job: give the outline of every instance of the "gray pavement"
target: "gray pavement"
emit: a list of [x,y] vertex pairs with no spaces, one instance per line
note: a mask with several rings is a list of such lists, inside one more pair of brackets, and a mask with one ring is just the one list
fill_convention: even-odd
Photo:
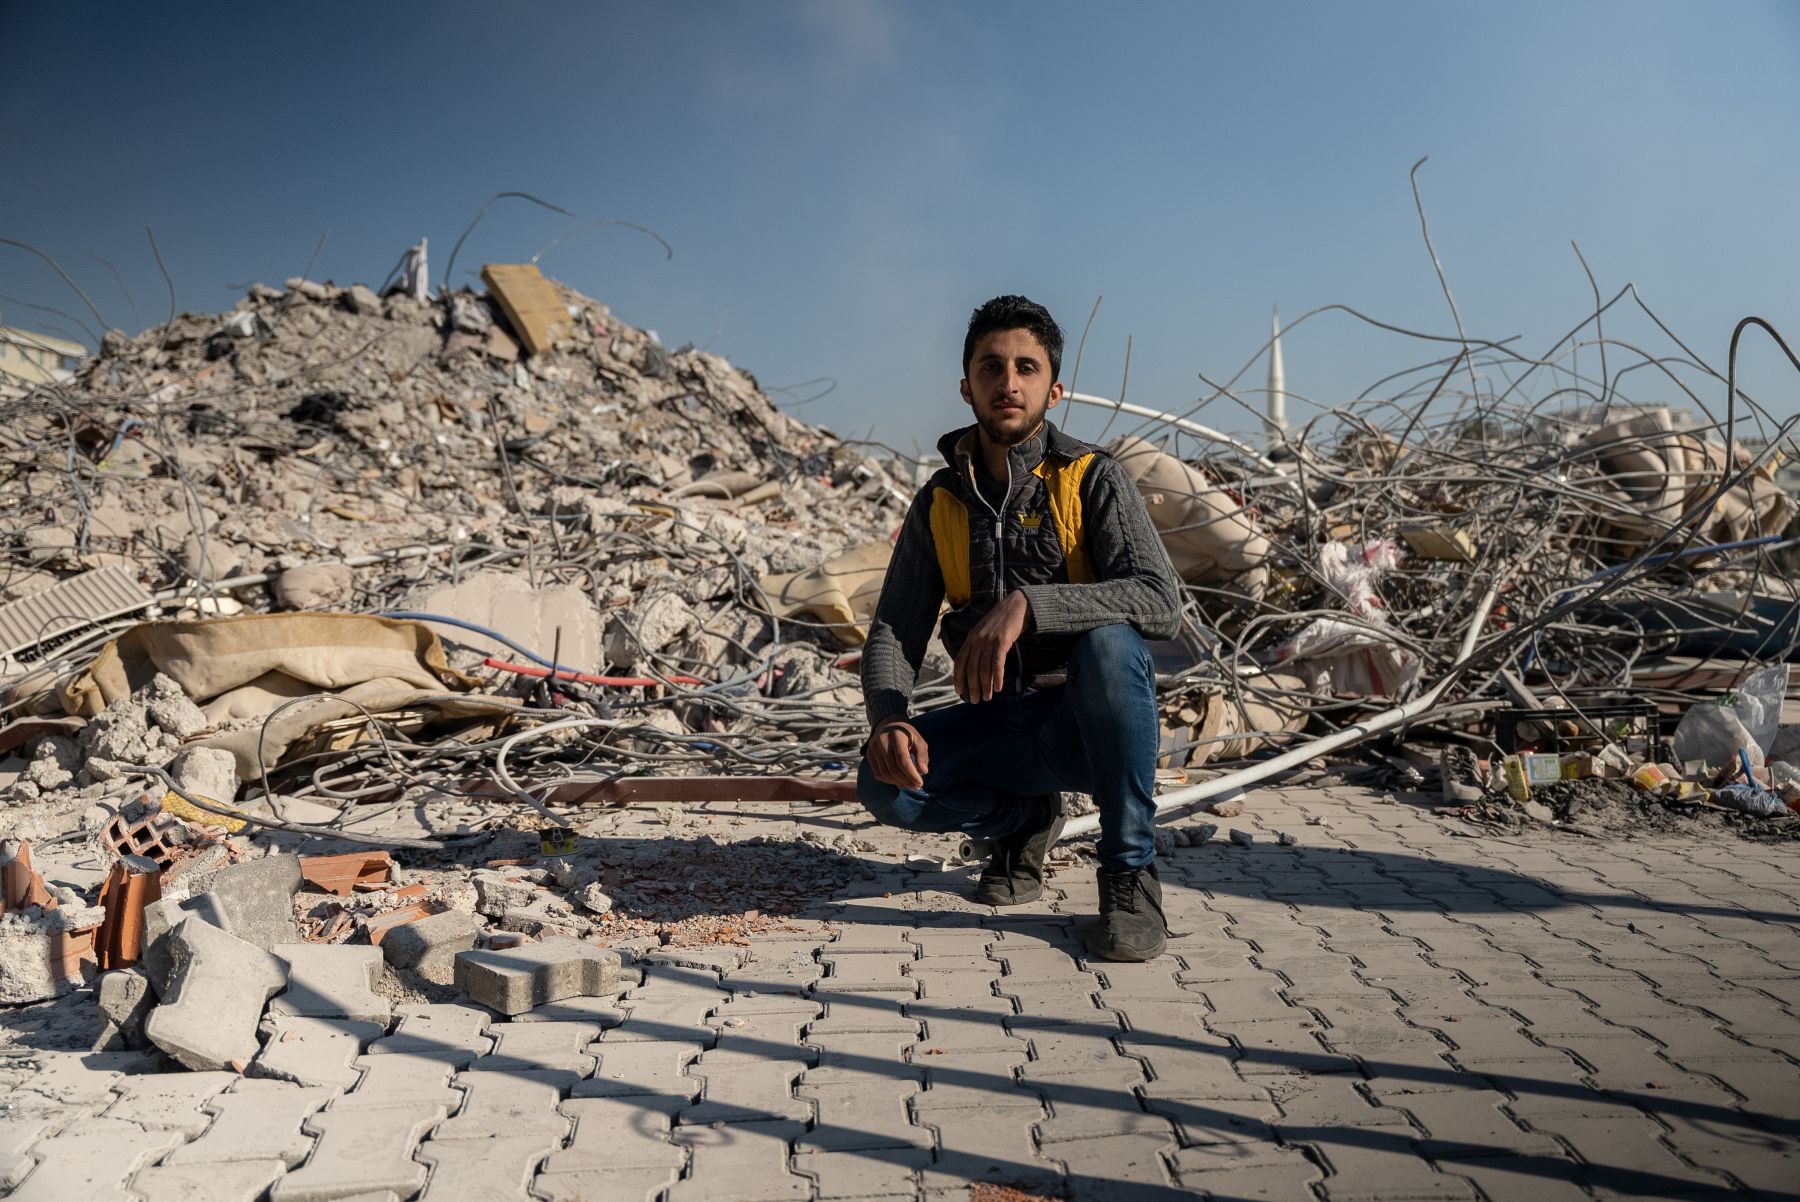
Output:
[[[1254,845],[1179,848],[1162,861],[1173,941],[1154,964],[1117,965],[1085,959],[1080,935],[1097,902],[1091,867],[1062,865],[1044,902],[998,912],[959,899],[969,874],[919,872],[889,861],[777,934],[742,945],[647,953],[627,969],[621,997],[558,1004],[511,1021],[469,1004],[399,1003],[392,1023],[300,1029],[281,1066],[295,1081],[155,1070],[144,1054],[45,1052],[21,1034],[0,1058],[0,1188],[19,1200],[427,1198],[753,1202],[778,1199],[970,1198],[985,1181],[1061,1198],[1488,1199],[1800,1197],[1800,846],[1662,838],[1609,842],[1572,836],[1470,837],[1461,823],[1355,789],[1262,791],[1232,825],[1257,833]],[[737,836],[850,821],[755,818]]]

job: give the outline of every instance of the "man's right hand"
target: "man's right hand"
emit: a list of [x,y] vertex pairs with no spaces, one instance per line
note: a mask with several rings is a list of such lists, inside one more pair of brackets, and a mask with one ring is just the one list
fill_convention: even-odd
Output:
[[879,726],[869,740],[865,754],[873,773],[878,780],[897,787],[915,789],[923,787],[925,773],[929,771],[928,747],[924,738],[910,723],[900,719],[890,719]]

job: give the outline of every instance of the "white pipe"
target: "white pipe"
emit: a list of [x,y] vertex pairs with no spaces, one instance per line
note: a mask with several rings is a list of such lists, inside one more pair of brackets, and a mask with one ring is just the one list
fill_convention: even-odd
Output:
[[[1359,723],[1234,772],[1166,793],[1154,799],[1159,816],[1209,801],[1216,802],[1241,797],[1248,787],[1329,753],[1357,743],[1383,731],[1404,724],[1433,708],[1451,683],[1452,673],[1448,672],[1438,684],[1414,700]],[[1478,605],[1451,669],[1458,667],[1471,656],[1498,594],[1498,581],[1487,592]],[[1067,820],[1062,832],[1063,838],[1097,831],[1101,822],[1096,812]]]
[[1279,467],[1247,443],[1227,434],[1177,416],[1135,405],[1086,394],[1066,393],[1064,399],[1085,404],[1110,408],[1127,414],[1161,422],[1198,437],[1227,445],[1269,472],[1281,475]]

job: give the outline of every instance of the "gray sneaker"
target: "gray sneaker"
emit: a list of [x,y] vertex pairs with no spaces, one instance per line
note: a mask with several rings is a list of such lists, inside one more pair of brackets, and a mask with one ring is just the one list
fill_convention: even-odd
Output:
[[1167,934],[1159,876],[1153,863],[1141,869],[1120,871],[1099,870],[1100,925],[1090,942],[1093,951],[1102,958],[1115,961],[1138,962],[1153,959],[1165,950]]
[[1039,801],[1042,811],[1039,822],[1001,842],[979,877],[973,896],[978,903],[1000,907],[1022,905],[1042,897],[1045,865],[1049,851],[1059,838],[1064,824],[1062,794],[1054,793]]

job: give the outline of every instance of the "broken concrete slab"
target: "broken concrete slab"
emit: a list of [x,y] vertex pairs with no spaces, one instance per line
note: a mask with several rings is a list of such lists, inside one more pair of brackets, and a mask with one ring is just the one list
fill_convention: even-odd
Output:
[[258,1054],[257,1026],[267,1001],[287,982],[280,963],[274,956],[198,917],[186,917],[163,940],[170,959],[170,990],[144,1023],[147,1040],[188,1068],[200,1070],[242,1069]]
[[145,1047],[144,1022],[158,1001],[147,973],[135,966],[106,972],[99,978],[96,990],[99,1009],[108,1024],[96,1048],[103,1050],[118,1046],[135,1049]]
[[599,996],[613,989],[619,979],[620,959],[618,954],[566,936],[553,936],[542,941],[504,950],[476,950],[459,953],[455,958],[455,985],[475,1000],[508,1016],[523,1013],[540,1004],[578,996]]
[[383,963],[380,949],[367,945],[295,943],[279,945],[273,951],[286,968],[287,988],[268,1005],[270,1014],[356,1020],[385,1026],[391,1015],[391,1001],[374,992],[373,985]]
[[224,913],[226,930],[264,950],[272,950],[277,944],[297,942],[297,934],[293,919],[292,898],[300,887],[301,875],[298,857],[291,854],[275,854],[227,867],[215,875],[203,895],[212,898]]

